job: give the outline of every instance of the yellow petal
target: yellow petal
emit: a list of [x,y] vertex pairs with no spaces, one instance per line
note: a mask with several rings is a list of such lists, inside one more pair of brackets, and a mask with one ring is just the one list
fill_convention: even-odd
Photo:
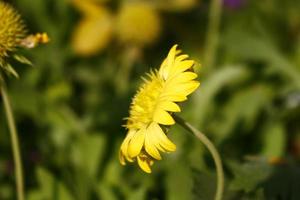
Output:
[[125,159],[124,156],[120,150],[119,153],[119,160],[122,165],[126,165]]
[[170,73],[175,60],[176,52],[177,45],[174,45],[169,52],[167,58],[163,62],[159,71],[159,74],[164,78],[162,79],[167,80]]
[[165,150],[169,152],[177,150],[176,149],[176,145],[168,139],[168,138],[164,132],[161,128],[157,123],[152,123],[150,126],[154,133],[155,133],[155,137],[157,137],[158,138],[160,142],[160,146],[165,149]]
[[171,125],[175,124],[175,121],[174,120],[168,112],[162,109],[158,109],[160,108],[156,109],[154,113],[153,120],[154,121],[160,124],[167,125]]
[[151,173],[151,170],[150,165],[147,161],[146,159],[142,158],[141,159],[139,155],[137,158],[138,164],[143,171],[147,173]]
[[[171,78],[166,81],[166,87],[181,83],[185,83],[193,80],[197,78],[197,74],[193,72],[182,72],[184,73],[180,73],[175,76]],[[167,88],[166,90],[168,90]]]
[[131,139],[135,133],[135,132],[137,132],[132,130],[128,132],[124,140],[121,145],[120,149],[121,151],[123,156],[127,159],[129,158],[129,160],[131,160],[129,157],[128,152],[128,145]]
[[181,102],[187,100],[187,97],[185,95],[169,94],[164,94],[159,98],[164,101],[168,101]]
[[128,146],[128,153],[129,157],[133,158],[137,156],[140,152],[144,144],[145,136],[145,129],[141,129],[135,133],[131,139]]
[[172,66],[174,62],[177,50],[176,50],[178,45],[176,43],[175,46],[174,44],[168,54],[167,59],[167,63],[168,67]]
[[179,112],[181,111],[179,106],[175,103],[171,101],[163,101],[159,103],[158,106],[159,108],[167,111],[174,112]]
[[[161,142],[159,136],[158,138],[155,131],[157,131],[150,126],[152,125],[150,125],[147,130],[149,138],[149,139],[152,143],[159,151],[165,152],[167,151],[163,148],[162,147],[160,144]],[[154,122],[152,122],[155,124],[158,124]]]
[[182,62],[175,63],[174,67],[173,67],[171,72],[172,76],[185,71],[189,69],[194,65],[194,61],[192,60],[186,60],[184,61],[180,61]]
[[161,160],[162,159],[160,154],[156,146],[152,143],[151,142],[148,138],[148,141],[146,138],[145,145],[145,149],[148,154],[152,157],[157,160]]
[[155,140],[157,139],[152,137],[154,136],[152,132],[150,132],[147,128],[147,132],[145,138],[145,149],[148,154],[154,158],[158,160],[161,160],[161,156],[155,145],[156,141]]
[[185,59],[189,57],[187,54],[182,54],[184,55],[179,55],[179,56],[175,58],[175,62],[179,62],[184,60]]
[[167,90],[165,95],[179,94],[183,96],[186,96],[190,94],[196,90],[199,86],[201,84],[197,81],[191,81],[187,83],[180,84],[169,86]]

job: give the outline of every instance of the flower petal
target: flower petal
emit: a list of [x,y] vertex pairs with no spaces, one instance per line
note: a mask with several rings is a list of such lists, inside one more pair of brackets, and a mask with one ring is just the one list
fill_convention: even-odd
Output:
[[129,158],[131,157],[128,154],[128,146],[130,141],[136,132],[135,130],[130,130],[127,134],[124,140],[121,145],[120,150],[123,156],[129,161],[133,160]]
[[161,100],[166,101],[182,102],[188,99],[187,98],[185,95],[169,94],[163,94],[160,98]]
[[137,160],[139,165],[141,169],[147,173],[151,173],[150,163],[146,161],[148,160],[144,158],[142,158],[139,156],[138,155]]
[[198,75],[196,73],[192,72],[184,72],[182,73],[181,73],[177,75],[172,78],[168,79],[167,83],[166,81],[167,88],[169,85],[173,85],[181,83],[185,83],[193,80],[197,78]]
[[194,65],[194,61],[192,60],[183,60],[185,61],[175,62],[170,70],[169,74],[168,75],[168,79],[169,79],[175,76],[180,73],[184,72],[189,69]]
[[187,54],[181,54],[183,55],[179,55],[179,56],[175,58],[175,62],[179,62],[184,60],[185,59],[189,57]]
[[159,108],[154,111],[153,121],[154,121],[161,124],[166,125],[171,125],[175,124],[175,121],[174,120],[168,112],[162,109]]
[[119,152],[119,160],[121,164],[122,165],[126,165],[125,158],[122,152],[120,150]]
[[177,45],[174,45],[169,52],[167,57],[164,62],[163,62],[159,71],[159,73],[164,80],[167,80],[173,66],[176,54],[176,51]]
[[132,158],[136,157],[140,152],[144,144],[145,138],[145,129],[141,129],[135,133],[132,137],[128,145],[128,156]]
[[201,84],[197,81],[191,81],[186,83],[174,85],[170,85],[164,95],[170,95],[179,94],[183,96],[186,96],[190,94],[196,90],[199,86]]
[[161,128],[157,123],[152,123],[150,126],[153,131],[151,131],[155,134],[155,138],[156,137],[159,139],[160,143],[159,143],[161,147],[165,149],[165,150],[169,152],[177,150],[176,149],[176,145],[168,139],[168,138],[164,132]]
[[181,110],[179,106],[175,103],[171,101],[163,101],[159,103],[158,106],[160,108],[167,111],[174,112],[180,112]]
[[157,143],[156,140],[158,140],[154,137],[153,139],[154,133],[148,128],[146,132],[145,141],[145,149],[148,154],[154,158],[158,160],[161,160],[162,159],[160,154],[155,144]]

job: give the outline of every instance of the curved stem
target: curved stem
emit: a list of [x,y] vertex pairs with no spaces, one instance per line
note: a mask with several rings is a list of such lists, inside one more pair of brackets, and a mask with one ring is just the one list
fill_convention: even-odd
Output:
[[208,29],[207,31],[205,47],[204,64],[207,71],[211,70],[215,64],[215,60],[217,47],[218,43],[219,31],[220,22],[222,7],[222,0],[211,0],[209,15]]
[[17,194],[18,200],[24,200],[24,191],[23,178],[22,163],[20,153],[18,137],[13,114],[11,107],[10,102],[8,95],[6,91],[4,80],[0,77],[1,82],[0,83],[0,88],[3,101],[3,104],[5,112],[7,118],[8,126],[10,132],[12,147],[14,161],[15,167],[16,184]]
[[216,166],[217,176],[217,187],[215,196],[215,200],[221,200],[223,195],[224,187],[224,174],[223,170],[222,163],[220,156],[217,150],[213,144],[206,136],[191,125],[187,122],[175,115],[174,116],[175,121],[198,138],[207,148],[210,152],[211,153]]

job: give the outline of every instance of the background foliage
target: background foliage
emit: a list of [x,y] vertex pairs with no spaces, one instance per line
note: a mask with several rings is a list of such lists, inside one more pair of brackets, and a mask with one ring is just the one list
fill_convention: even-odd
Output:
[[[178,126],[172,128],[170,136],[177,145],[177,151],[156,164],[151,175],[144,174],[137,166],[130,165],[123,167],[119,164],[118,155],[119,146],[126,133],[122,125],[127,114],[131,98],[141,80],[140,76],[151,68],[157,68],[170,47],[176,43],[197,62],[202,63],[202,67],[196,66],[201,82],[201,87],[184,106],[182,116],[208,135],[214,141],[222,156],[226,173],[226,192],[225,199],[300,199],[300,19],[300,2],[291,0],[286,1],[274,0],[261,1],[257,0],[224,0],[218,48],[215,67],[207,72],[202,62],[205,52],[205,35],[207,28],[209,1],[197,1],[189,6],[188,1],[178,0],[166,5],[158,1],[151,1],[159,7],[161,33],[151,45],[132,48],[133,43],[119,43],[116,34],[112,31],[110,41],[94,55],[80,57],[72,47],[72,36],[82,15],[69,0],[15,0],[10,1],[22,14],[32,32],[43,31],[47,32],[52,40],[49,44],[25,53],[37,67],[15,66],[20,75],[20,80],[10,79],[8,85],[17,121],[26,178],[26,191],[28,200],[68,200],[103,199],[107,200],[122,199],[168,199],[172,200],[193,199],[211,199],[215,189],[215,179],[214,166],[210,156],[202,145]],[[1,107],[0,112],[0,199],[15,199],[12,155],[5,117]],[[117,16],[121,5],[128,1],[98,0],[98,3],[110,10],[112,16]],[[128,67],[133,67],[127,77]],[[130,22],[126,28],[131,29]],[[86,40],[84,33],[81,39]],[[130,57],[133,48],[134,56]],[[118,24],[113,22],[113,28]]]

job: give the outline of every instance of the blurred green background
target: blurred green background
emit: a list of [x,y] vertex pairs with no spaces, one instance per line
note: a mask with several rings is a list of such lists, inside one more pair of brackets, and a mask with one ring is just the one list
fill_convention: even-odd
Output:
[[[300,10],[300,0],[223,0],[220,31],[216,33],[219,42],[211,66],[207,67],[205,63],[210,0],[135,1],[117,0],[7,0],[21,13],[31,32],[47,32],[51,40],[49,44],[24,52],[34,64],[33,68],[21,65],[15,67],[21,79],[9,79],[8,88],[16,118],[19,134],[26,181],[26,195],[28,200],[73,200],[158,199],[181,200],[198,199],[209,200],[213,198],[215,187],[215,168],[210,155],[203,145],[179,126],[172,127],[169,135],[177,146],[177,152],[164,156],[163,160],[155,163],[152,174],[145,174],[135,165],[120,166],[118,159],[119,147],[127,131],[123,127],[131,99],[141,82],[140,77],[153,68],[158,68],[172,44],[179,44],[180,48],[199,64],[195,67],[202,85],[183,106],[181,116],[205,133],[216,145],[222,157],[226,174],[226,186],[225,199],[265,199],[296,200],[300,199]],[[0,200],[15,199],[14,170],[10,141],[4,113],[1,106],[0,114]],[[138,9],[129,10],[136,5]]]

